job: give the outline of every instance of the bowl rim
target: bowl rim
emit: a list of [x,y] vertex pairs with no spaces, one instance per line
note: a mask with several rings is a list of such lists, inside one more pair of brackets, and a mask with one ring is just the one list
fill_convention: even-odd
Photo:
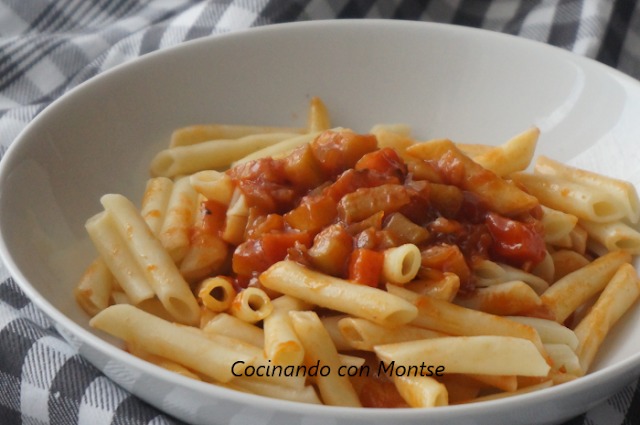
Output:
[[[165,381],[184,386],[192,390],[215,397],[253,405],[260,408],[312,415],[362,419],[367,417],[388,418],[445,418],[455,414],[461,415],[504,412],[515,403],[531,406],[556,400],[558,396],[588,392],[594,387],[619,381],[626,375],[640,369],[640,352],[603,369],[589,374],[565,384],[511,397],[478,403],[444,406],[437,409],[413,408],[390,409],[378,408],[361,409],[320,405],[312,405],[243,393],[184,377],[142,360],[114,346],[83,328],[56,308],[34,288],[15,263],[3,236],[4,232],[0,221],[0,259],[7,269],[9,274],[34,304],[45,313],[55,326],[60,325],[69,332],[100,353]],[[143,66],[149,62],[166,60],[176,52],[211,43],[217,43],[232,39],[259,37],[275,32],[296,31],[325,27],[379,28],[402,31],[414,28],[423,28],[446,35],[461,34],[467,37],[478,37],[491,42],[516,44],[526,49],[538,49],[546,54],[569,60],[580,67],[587,67],[619,78],[640,88],[640,82],[618,70],[596,61],[548,44],[512,35],[481,29],[441,23],[384,19],[342,19],[338,20],[320,20],[273,24],[203,37],[149,53],[118,65],[87,80],[63,94],[44,109],[21,131],[11,144],[0,162],[0,197],[8,176],[21,152],[35,142],[28,137],[34,128],[59,106],[72,101],[87,88],[110,79],[117,79],[131,68]]]

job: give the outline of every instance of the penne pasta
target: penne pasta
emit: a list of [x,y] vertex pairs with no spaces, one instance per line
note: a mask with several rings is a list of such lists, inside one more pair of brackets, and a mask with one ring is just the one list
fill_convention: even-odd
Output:
[[179,363],[154,355],[143,349],[138,345],[134,343],[126,343],[127,351],[131,354],[139,358],[162,368],[179,374],[186,377],[197,380],[201,380],[199,376],[190,371]]
[[337,316],[323,317],[320,319],[335,346],[338,351],[348,351],[354,349],[351,345],[343,335],[339,328],[339,324],[342,319],[351,317],[347,315],[339,315]]
[[363,319],[353,318],[342,318],[338,323],[338,328],[344,339],[351,348],[359,350],[373,351],[374,346],[425,339],[445,337],[449,335],[409,325],[405,325],[398,328],[386,328]]
[[554,313],[558,323],[563,323],[575,309],[592,296],[601,291],[602,291],[621,265],[631,261],[631,256],[625,251],[618,251],[606,255],[597,259],[590,264],[568,275],[553,284],[541,297],[542,302],[550,308]]
[[476,158],[474,157],[480,156],[492,151],[496,148],[495,146],[480,144],[473,144],[455,143],[455,146],[466,155],[471,158]]
[[616,201],[601,190],[562,179],[558,177],[538,174],[514,173],[509,178],[524,186],[530,194],[536,197],[542,205],[576,216],[580,219],[601,222],[607,222],[622,218],[625,212]]
[[231,383],[243,390],[247,391],[254,394],[284,400],[310,404],[322,404],[312,386],[306,386],[302,389],[298,389],[290,388],[270,383],[253,380],[242,377],[234,379]]
[[245,322],[252,324],[264,319],[272,313],[273,309],[269,297],[261,289],[250,287],[236,295],[231,304],[229,310],[232,315]]
[[298,311],[311,310],[314,306],[311,304],[291,296],[284,295],[270,301],[274,309],[274,310],[293,311]]
[[553,367],[556,371],[563,367],[569,375],[580,376],[584,374],[581,368],[579,360],[575,353],[571,348],[564,344],[545,344],[545,348],[555,363]]
[[418,295],[405,289],[392,285],[387,285],[388,291],[405,299],[412,302],[418,309],[418,316],[409,324],[455,336],[479,336],[486,335],[515,337],[531,341],[545,359],[551,362],[535,329],[527,325],[523,325],[501,317],[462,307],[443,301]]
[[98,257],[87,269],[84,273],[74,291],[75,299],[84,311],[91,316],[94,316],[109,306],[109,300],[112,294],[114,283],[114,278],[107,265],[102,257]]
[[413,244],[406,244],[401,246],[385,250],[382,271],[380,278],[381,283],[392,283],[403,284],[409,282],[414,279],[417,274],[421,264],[421,253],[417,246]]
[[167,178],[161,177],[150,179],[147,183],[147,187],[142,201],[140,213],[155,236],[159,236],[163,224],[165,220],[169,202],[173,189],[173,182]]
[[550,320],[528,317],[510,316],[505,318],[534,328],[537,332],[541,340],[545,344],[565,344],[572,350],[576,350],[578,345],[578,339],[572,330],[556,322]]
[[196,125],[180,128],[174,131],[171,137],[170,148],[192,145],[208,141],[219,140],[226,140],[239,139],[247,136],[274,133],[297,133],[302,134],[306,132],[304,128],[284,127],[248,126],[244,125]]
[[584,255],[586,250],[588,234],[584,228],[578,224],[574,228],[569,234],[571,241],[571,249],[579,254]]
[[407,376],[395,376],[393,380],[399,393],[408,404],[412,407],[418,407],[427,408],[448,405],[448,395],[446,387],[433,378],[424,376],[411,377]]
[[583,255],[571,250],[561,250],[552,254],[551,256],[554,263],[554,281],[557,281],[569,274],[584,267],[590,263]]
[[268,288],[298,298],[316,305],[367,319],[380,324],[390,326],[397,326],[405,324],[414,319],[417,313],[415,306],[400,298],[378,289],[352,283],[313,271],[291,261],[282,261],[272,266],[260,276],[261,283]]
[[547,376],[550,367],[531,341],[518,338],[502,336],[471,336],[467,337],[454,337],[430,339],[375,346],[374,350],[379,358],[388,365],[396,361],[398,366],[403,365],[422,365],[427,358],[430,364],[442,366],[446,373],[460,373],[496,375]]
[[534,309],[542,304],[540,299],[533,289],[522,281],[512,281],[493,285],[486,288],[478,288],[468,296],[464,297],[458,296],[453,302],[460,306],[500,316],[511,315]]
[[[284,139],[278,143],[256,150],[251,151],[236,160],[231,165],[232,168],[250,161],[271,156],[290,151],[313,141],[320,135],[320,132],[316,132],[285,139]],[[337,131],[341,129],[339,127],[333,130]]]
[[573,215],[564,213],[544,206],[542,206],[545,215],[542,217],[541,222],[545,230],[544,242],[554,245],[563,238],[569,235],[574,228],[578,221],[577,217]]
[[[552,256],[548,250],[547,251],[544,260],[531,270],[531,274],[538,277],[542,279],[549,284],[551,284],[556,280],[554,279],[555,273],[555,265]],[[542,287],[540,289],[543,293]]]
[[543,382],[539,384],[529,386],[525,388],[519,389],[517,391],[511,392],[498,393],[476,398],[468,401],[462,403],[474,403],[488,401],[496,400],[504,398],[511,397],[532,392],[541,390],[547,388],[551,387],[555,383],[551,380]]
[[187,253],[190,243],[190,232],[195,216],[197,208],[197,194],[191,185],[189,178],[183,177],[176,181],[168,204],[166,216],[160,232],[159,238],[163,246],[176,263],[182,260]]
[[233,184],[231,179],[227,174],[218,172],[214,170],[206,170],[195,173],[189,177],[190,182],[195,191],[209,200],[212,200],[228,206],[232,198],[234,190]]
[[492,388],[497,388],[509,392],[517,391],[518,383],[516,375],[496,375],[474,374],[467,374],[465,375],[483,384]]
[[182,175],[189,175],[201,171],[224,167],[244,157],[252,152],[274,145],[282,141],[298,137],[305,137],[295,133],[269,133],[246,136],[238,139],[209,141],[191,145],[184,145],[164,150],[157,154],[151,162],[151,171],[154,176],[171,177]]
[[106,211],[113,219],[114,226],[125,241],[127,247],[134,256],[148,283],[167,310],[178,322],[197,326],[200,318],[200,312],[197,302],[188,285],[182,277],[168,253],[164,250],[159,241],[150,231],[148,226],[131,202],[121,195],[105,195],[100,199]]
[[264,334],[265,340],[264,349],[266,357],[272,361],[275,365],[297,366],[302,364],[304,359],[304,350],[300,342],[293,329],[293,327],[287,310],[274,310],[271,314],[264,319]]
[[414,145],[407,149],[407,154],[425,160],[435,160],[441,163],[454,164],[460,170],[454,177],[453,173],[448,179],[456,179],[452,183],[464,190],[478,194],[486,200],[491,210],[495,211],[501,214],[515,214],[529,210],[538,205],[538,200],[506,182],[490,171],[486,170],[465,155],[449,140],[436,140],[425,142]]
[[460,287],[460,279],[455,273],[445,272],[440,280],[416,280],[404,285],[405,288],[421,295],[428,296],[441,300],[452,302],[456,296]]
[[263,330],[256,326],[248,323],[225,313],[220,313],[211,319],[202,329],[205,332],[229,337],[237,339],[246,343],[260,348],[264,348],[264,334]]
[[618,220],[608,223],[599,223],[582,220],[580,222],[581,227],[585,229],[589,237],[603,245],[611,252],[622,250],[626,251],[632,255],[640,254],[640,233],[627,225]]
[[234,300],[237,294],[231,283],[226,278],[220,277],[205,279],[199,286],[198,297],[205,306],[210,310],[214,312],[222,312],[228,309]]
[[329,373],[325,376],[320,372],[316,379],[318,388],[324,404],[328,405],[350,407],[361,407],[358,396],[348,378],[335,373],[342,365],[336,349],[324,327],[315,312],[301,312],[291,311],[289,313],[296,333],[301,342],[310,363],[317,363],[328,367]]
[[536,159],[535,171],[538,173],[558,177],[576,183],[585,185],[604,192],[611,198],[611,203],[619,206],[632,223],[637,223],[640,217],[640,200],[634,186],[628,182],[611,178],[592,172],[571,167],[558,162],[541,155]]
[[473,156],[473,160],[484,168],[493,172],[499,177],[503,177],[519,171],[525,170],[529,165],[533,157],[540,131],[537,127],[532,127],[521,134],[514,137],[502,145],[496,147],[488,152]]
[[182,328],[170,323],[129,305],[123,304],[109,307],[98,314],[90,322],[91,326],[104,331],[129,343],[139,345],[149,352],[156,355],[173,361],[204,374],[222,383],[228,382],[233,378],[232,365],[238,361],[245,362],[236,366],[236,370],[242,370],[256,361],[255,357],[233,351],[222,345],[189,332],[184,332]]
[[584,374],[588,370],[599,347],[611,328],[640,296],[640,280],[633,266],[629,264],[622,264],[613,276],[596,302],[587,315],[583,318],[575,329],[575,333],[580,343],[576,351],[580,361],[580,365]]
[[307,125],[307,133],[321,132],[322,131],[331,129],[330,121],[327,108],[321,100],[321,99],[317,97],[313,97],[310,102]]
[[498,264],[488,260],[484,260],[475,265],[474,272],[476,279],[476,286],[480,288],[485,288],[490,286],[513,281],[521,281],[527,283],[539,296],[549,288],[549,284],[543,279],[534,275],[504,264]]
[[137,304],[146,299],[153,298],[155,294],[139,265],[123,239],[118,232],[114,224],[111,216],[106,212],[102,212],[92,217],[86,222],[85,227],[101,257],[132,303]]

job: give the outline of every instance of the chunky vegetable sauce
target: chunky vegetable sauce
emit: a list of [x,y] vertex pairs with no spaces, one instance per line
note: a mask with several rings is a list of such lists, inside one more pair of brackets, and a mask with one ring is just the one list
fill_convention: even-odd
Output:
[[[327,274],[377,288],[382,265],[382,250],[408,243],[416,244],[421,251],[422,261],[418,279],[450,271],[459,276],[461,296],[474,291],[474,264],[486,259],[503,262],[529,271],[545,258],[544,229],[538,220],[542,214],[540,207],[514,217],[504,217],[490,210],[478,195],[460,189],[464,173],[459,162],[446,154],[439,161],[405,160],[392,148],[378,149],[375,136],[343,132],[326,131],[310,144],[298,148],[283,159],[264,158],[240,165],[226,172],[243,195],[250,211],[243,241],[236,246],[231,265],[237,287],[247,287],[262,272],[278,261],[290,259]],[[194,231],[194,238],[223,232],[227,207],[207,200],[201,205],[202,225]]]

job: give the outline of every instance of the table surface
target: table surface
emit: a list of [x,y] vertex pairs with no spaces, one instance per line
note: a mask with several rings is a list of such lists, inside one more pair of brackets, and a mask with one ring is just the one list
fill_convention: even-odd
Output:
[[[65,92],[97,74],[149,52],[168,47],[196,38],[268,24],[306,20],[345,18],[374,18],[420,20],[470,26],[511,34],[551,44],[600,61],[640,79],[640,7],[635,0],[257,0],[198,1],[178,0],[0,0],[0,156],[22,129],[47,105]],[[80,356],[62,340],[52,324],[30,301],[0,265],[0,423],[5,424],[175,424],[180,422],[161,413],[117,386]],[[596,408],[566,423],[573,425],[627,425],[640,423],[640,392],[635,383]]]

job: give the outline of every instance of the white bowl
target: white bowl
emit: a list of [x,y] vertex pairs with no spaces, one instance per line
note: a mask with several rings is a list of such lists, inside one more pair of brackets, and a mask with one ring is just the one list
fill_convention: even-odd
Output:
[[[418,138],[447,137],[459,142],[498,144],[534,124],[543,129],[538,152],[562,161],[593,151],[616,162],[599,162],[609,174],[620,177],[634,169],[640,149],[634,143],[640,133],[640,84],[615,70],[549,46],[491,32],[444,25],[390,21],[323,21],[272,26],[203,39],[149,55],[99,76],[68,93],[42,112],[16,140],[0,166],[0,252],[7,268],[30,298],[56,323],[65,337],[91,362],[117,383],[155,406],[183,420],[196,423],[312,424],[349,423],[509,424],[556,423],[592,408],[640,375],[640,308],[634,308],[616,327],[603,346],[591,374],[573,382],[523,396],[484,403],[431,409],[367,410],[304,405],[243,394],[184,378],[142,361],[115,347],[116,341],[88,326],[88,318],[73,300],[72,291],[84,269],[96,254],[84,228],[85,220],[101,210],[98,197],[106,193],[120,193],[139,203],[153,154],[167,146],[170,133],[174,128],[197,123],[223,123],[304,126],[309,97],[320,96],[328,106],[333,123],[365,133],[374,123],[409,123]],[[635,151],[620,151],[625,144]]]

